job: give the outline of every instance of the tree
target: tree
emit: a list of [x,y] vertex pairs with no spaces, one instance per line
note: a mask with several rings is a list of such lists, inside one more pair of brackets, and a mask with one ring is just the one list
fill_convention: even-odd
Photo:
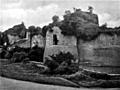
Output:
[[26,31],[24,30],[23,29],[19,35],[20,38],[25,38],[26,36]]
[[[79,61],[78,65],[80,62],[80,52],[81,54],[80,50],[81,48],[80,46],[82,42],[82,41],[86,41],[91,40],[93,36],[94,36],[98,33],[99,29],[99,25],[95,22],[93,22],[98,20],[95,20],[96,18],[96,14],[95,16],[93,16],[94,15],[93,13],[92,16],[91,15],[91,14],[87,13],[80,10],[78,11],[77,11],[73,13],[72,13],[69,15],[64,15],[64,20],[62,21],[62,25],[60,27],[62,31],[63,34],[68,35],[73,35],[77,38],[77,42],[76,42],[78,53]],[[93,19],[89,19],[92,18],[93,18]],[[94,19],[93,17],[94,17],[95,17]]]
[[93,13],[93,7],[91,6],[89,6],[88,9],[91,14]]
[[10,43],[9,44],[9,39],[6,33],[3,33],[3,38],[2,36],[3,44],[5,44],[5,46],[9,45]]
[[52,17],[53,23],[56,22],[57,22],[59,21],[59,17],[56,15]]
[[30,49],[32,46],[32,40],[33,36],[39,34],[39,30],[34,27],[36,26],[31,26],[28,28],[28,32],[30,32]]
[[49,30],[49,27],[48,26],[44,26],[42,29],[42,33],[43,37],[46,37],[47,30]]
[[101,30],[103,30],[107,29],[107,23],[104,23],[104,24],[100,26]]
[[15,25],[11,28],[10,28],[3,33],[10,34],[15,34],[21,37],[21,38],[24,37],[26,30],[26,28],[23,22],[21,24]]
[[1,31],[0,34],[0,45],[3,45],[3,36]]
[[42,31],[41,27],[37,26],[36,29],[39,35],[40,33],[41,35]]

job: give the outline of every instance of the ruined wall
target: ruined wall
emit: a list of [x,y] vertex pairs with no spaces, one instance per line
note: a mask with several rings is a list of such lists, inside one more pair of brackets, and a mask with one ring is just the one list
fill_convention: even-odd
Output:
[[108,65],[113,66],[120,66],[120,47],[114,46],[109,47],[97,48],[95,48],[94,51],[95,60],[99,61],[100,64],[100,61],[102,65],[106,65],[110,66]]
[[16,45],[23,48],[30,48],[30,40],[29,39],[27,40],[21,40],[14,45]]
[[112,36],[106,34],[102,34],[97,38],[96,39],[96,40],[90,42],[92,43],[99,46],[107,46],[116,45],[120,45],[120,36],[118,36],[115,34]]
[[120,66],[120,58],[119,60],[120,56],[120,37],[115,35],[114,36],[104,35],[106,34],[101,34],[97,39],[89,42],[84,42],[80,45],[81,47],[80,51],[81,53],[80,58],[82,58],[83,62],[87,62],[93,65],[97,65],[100,66],[98,65],[102,66],[100,65],[107,66]]
[[45,41],[43,40],[45,40],[43,36],[39,35],[35,35],[34,37],[33,35],[32,42],[32,46],[33,46],[37,43],[38,46],[40,47],[44,47],[45,45]]
[[[45,45],[45,41],[43,40],[45,40],[43,36],[39,35],[35,35],[34,37],[33,35],[32,42],[32,47],[36,45],[37,43],[38,47],[43,47],[44,49]],[[16,42],[15,45],[16,45],[23,48],[30,48],[30,38],[26,38],[22,39]]]
[[[63,36],[65,35],[61,34],[61,30],[57,27],[54,27],[52,30],[54,31],[52,32],[48,31],[46,35],[46,44],[44,54],[44,60],[45,62],[45,57],[48,57],[48,59],[50,55],[55,55],[61,52],[65,53],[70,52],[76,59],[78,55],[77,53],[76,42],[76,38],[73,36]],[[58,40],[58,44],[56,45],[53,44],[53,35],[56,35]]]
[[61,34],[61,30],[57,27],[53,27],[52,31],[53,29],[53,32],[48,31],[46,35],[46,47],[52,46],[53,44],[53,35],[57,35],[58,43],[57,45],[63,45],[70,46],[68,45],[76,46],[76,38],[73,36],[63,36],[65,35]]
[[20,39],[19,36],[16,36],[8,34],[9,43],[12,44],[15,42],[16,42]]

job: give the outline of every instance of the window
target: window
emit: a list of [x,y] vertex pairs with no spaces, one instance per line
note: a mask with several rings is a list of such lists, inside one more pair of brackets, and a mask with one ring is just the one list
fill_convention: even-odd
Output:
[[54,34],[53,37],[53,45],[57,45],[58,43],[57,35]]

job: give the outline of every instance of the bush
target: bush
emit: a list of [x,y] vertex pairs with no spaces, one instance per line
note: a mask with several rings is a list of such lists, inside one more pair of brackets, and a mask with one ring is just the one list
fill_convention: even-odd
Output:
[[28,55],[24,52],[15,52],[12,57],[11,60],[11,62],[17,63],[15,62],[22,62],[27,56]]
[[27,58],[24,58],[22,62],[25,64],[29,62],[30,60],[30,59],[26,57]]
[[44,50],[45,49],[41,48],[37,47],[39,48],[32,48],[29,53],[28,56],[29,57],[31,61],[35,61],[42,62],[43,60]]
[[7,54],[7,51],[6,50],[2,50],[2,52],[0,54],[0,58],[4,59],[6,54]]
[[110,80],[111,76],[106,73],[101,73],[89,71],[83,70],[83,72],[82,73],[96,79],[99,79]]
[[12,49],[11,52],[22,52],[29,53],[30,49],[31,48],[24,48],[16,46],[14,46],[16,47]]
[[59,54],[50,56],[52,59],[53,60],[57,62],[59,64],[60,64],[64,61],[70,65],[72,61],[73,59],[74,61],[74,56],[69,52],[65,53],[61,52]]
[[55,61],[51,60],[50,61],[47,57],[44,64],[48,67],[50,67],[48,68],[52,71],[58,67],[60,65]]
[[1,53],[2,57],[3,57],[7,59],[11,59],[14,53],[16,52],[21,53],[19,52],[29,53],[30,48],[23,48],[16,46],[14,47],[16,48],[12,48],[12,46],[10,50],[5,50],[7,51],[3,50],[3,52]]
[[63,62],[53,71],[57,74],[64,74],[62,73],[66,74],[68,72],[66,72],[68,68],[68,65],[65,61]]
[[50,56],[52,59],[53,60],[48,60],[50,59],[46,58],[45,63],[45,65],[49,67],[52,72],[56,74],[68,74],[73,73],[77,71],[78,71],[78,66],[77,68],[73,68],[77,65],[75,64],[74,63],[73,65],[72,60],[75,60],[74,56],[70,53],[69,52],[65,53],[61,52],[59,54]]

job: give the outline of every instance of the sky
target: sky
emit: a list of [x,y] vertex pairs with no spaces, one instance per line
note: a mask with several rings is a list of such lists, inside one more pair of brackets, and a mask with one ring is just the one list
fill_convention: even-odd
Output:
[[98,14],[99,20],[99,24],[101,25],[105,23],[110,27],[113,27],[120,26],[120,0],[0,0],[0,31],[3,31],[8,29],[9,28],[13,27],[13,26],[22,23],[20,22],[24,22],[26,26],[27,27],[33,25],[43,27],[41,26],[48,25],[51,21],[52,23],[52,16],[56,15],[60,16],[61,21],[64,14],[65,10],[71,10],[71,12],[73,11],[73,7],[82,9],[83,11],[87,11],[88,7],[88,6],[92,6],[94,9],[93,13]]

